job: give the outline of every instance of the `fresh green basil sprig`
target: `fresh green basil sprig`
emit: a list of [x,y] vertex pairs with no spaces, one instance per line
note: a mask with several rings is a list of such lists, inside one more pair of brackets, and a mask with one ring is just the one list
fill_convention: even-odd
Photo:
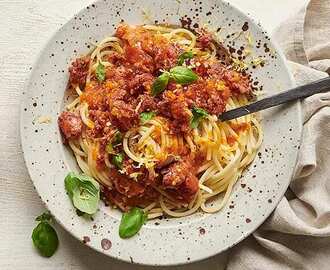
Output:
[[179,56],[177,64],[180,66],[183,64],[186,59],[192,59],[194,55],[192,51],[186,51],[188,52],[184,52]]
[[40,222],[39,223],[34,229],[32,233],[32,240],[34,245],[41,255],[45,257],[50,257],[54,254],[58,247],[59,242],[57,234],[53,227],[48,223],[51,222],[52,218],[51,214],[48,212],[46,212],[36,218],[35,220]]
[[96,76],[99,81],[104,81],[105,79],[105,66],[100,62],[99,62],[95,72],[96,72]]
[[152,95],[155,96],[159,94],[164,91],[169,82],[170,76],[168,72],[164,72],[153,82],[152,87]]
[[123,137],[122,133],[121,132],[117,130],[113,136],[110,141],[106,146],[105,149],[107,153],[112,154],[114,151],[114,147],[115,147],[122,143]]
[[122,169],[123,168],[124,154],[125,153],[117,153],[119,154],[115,154],[113,155],[111,160],[112,164],[114,164],[118,169]]
[[181,84],[188,84],[193,82],[197,80],[198,78],[198,76],[190,69],[186,67],[181,66],[177,66],[171,69],[170,70],[170,78],[172,78],[176,83]]
[[147,219],[147,215],[142,209],[135,207],[128,212],[123,214],[121,220],[121,222],[119,228],[119,236],[122,238],[129,238],[135,235],[141,228]]
[[65,177],[65,187],[71,200],[73,204],[78,210],[82,212],[90,215],[95,214],[98,208],[100,197],[100,187],[97,181],[96,181],[91,177],[87,175],[83,174],[79,174],[71,172]]
[[140,119],[142,124],[143,124],[152,119],[156,114],[156,113],[151,111],[149,112],[142,112],[140,115]]
[[196,107],[195,106],[192,110],[193,117],[192,118],[190,124],[191,128],[197,128],[199,124],[202,119],[209,115],[208,112],[200,108]]
[[168,84],[169,80],[174,80],[176,83],[181,84],[188,84],[193,82],[197,80],[198,76],[190,69],[186,67],[181,66],[178,66],[174,67],[168,71],[164,71],[154,82],[152,86],[152,95],[155,96],[164,91],[166,88]]
[[112,142],[114,145],[115,146],[121,143],[123,139],[123,134],[118,130],[117,130],[114,135],[112,141]]

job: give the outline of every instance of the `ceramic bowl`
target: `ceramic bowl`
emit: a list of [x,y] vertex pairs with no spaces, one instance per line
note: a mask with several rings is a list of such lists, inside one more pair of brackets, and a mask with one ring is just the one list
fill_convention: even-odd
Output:
[[101,203],[99,210],[92,220],[78,217],[64,189],[64,179],[67,173],[78,168],[71,152],[63,145],[57,123],[57,118],[67,102],[65,95],[65,90],[68,80],[68,66],[73,59],[88,52],[94,43],[109,35],[113,35],[117,24],[124,21],[130,24],[143,24],[168,23],[177,25],[183,23],[190,27],[205,26],[216,32],[225,45],[238,49],[242,46],[248,47],[251,51],[249,62],[263,59],[264,65],[253,68],[253,63],[248,71],[267,95],[288,89],[294,85],[282,55],[262,28],[241,12],[228,3],[217,0],[192,1],[172,0],[163,1],[153,0],[128,1],[114,0],[100,0],[82,10],[60,29],[50,40],[41,52],[39,59],[34,65],[24,93],[21,116],[21,135],[26,163],[32,180],[41,198],[59,223],[69,232],[85,244],[109,256],[130,262],[151,265],[167,265],[182,264],[207,258],[231,247],[252,233],[271,213],[279,202],[288,186],[295,164],[301,132],[301,115],[299,103],[291,104],[262,112],[262,124],[264,131],[264,142],[255,160],[236,184],[228,204],[216,214],[206,214],[199,212],[186,218],[165,218],[148,221],[136,236],[130,239],[124,240],[119,237],[118,230],[121,214],[118,210],[114,210]]

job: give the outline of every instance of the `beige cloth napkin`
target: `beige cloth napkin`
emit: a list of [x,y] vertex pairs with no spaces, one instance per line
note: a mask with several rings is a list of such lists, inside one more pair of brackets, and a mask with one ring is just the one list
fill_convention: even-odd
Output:
[[[329,93],[319,94],[306,99],[303,103],[304,119],[303,137],[298,160],[294,177],[290,185],[290,189],[271,216],[254,234],[230,251],[227,270],[250,269],[258,270],[297,269],[305,269],[330,270],[330,91]],[[288,20],[275,31],[274,38],[282,48],[287,58],[298,85],[325,77],[330,73],[330,0],[311,0],[295,17]]]

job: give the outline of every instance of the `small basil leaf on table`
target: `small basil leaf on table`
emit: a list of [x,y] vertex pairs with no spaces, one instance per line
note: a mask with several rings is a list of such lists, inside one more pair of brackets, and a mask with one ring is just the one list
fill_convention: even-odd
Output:
[[180,66],[183,64],[186,59],[192,59],[193,57],[194,56],[192,51],[186,51],[188,52],[184,52],[179,56],[177,64]]
[[41,255],[45,257],[50,257],[54,254],[58,247],[59,242],[57,234],[53,227],[47,221],[51,220],[51,216],[49,212],[43,214],[36,218],[37,222],[38,221],[40,220],[39,224],[35,227],[32,233],[32,240],[34,245]]
[[65,187],[67,191],[69,196],[71,199],[74,206],[79,210],[84,213],[90,214],[95,214],[98,208],[100,197],[100,187],[97,181],[96,181],[91,177],[84,174],[77,174],[73,172],[70,172],[65,179]]
[[140,119],[142,123],[143,124],[152,119],[156,114],[155,112],[142,112],[140,115]]
[[99,62],[97,67],[96,70],[96,76],[99,81],[104,81],[105,79],[105,66],[100,62]]
[[196,107],[195,106],[192,110],[193,117],[192,118],[190,124],[191,128],[197,128],[199,124],[202,119],[209,115],[208,112],[200,108]]
[[186,84],[191,83],[197,80],[198,78],[198,76],[190,69],[186,67],[180,66],[173,67],[175,68],[170,69],[170,74],[171,78],[175,80],[176,83],[181,84]]
[[169,80],[170,76],[167,71],[164,73],[163,73],[153,82],[152,87],[152,95],[155,96],[159,94],[165,90]]
[[147,219],[147,215],[142,209],[135,207],[128,212],[123,214],[119,228],[119,236],[122,238],[129,238],[133,236],[139,231],[146,220]]
[[114,164],[117,168],[122,169],[123,165],[124,155],[123,153],[121,153],[113,155],[112,160],[112,164]]

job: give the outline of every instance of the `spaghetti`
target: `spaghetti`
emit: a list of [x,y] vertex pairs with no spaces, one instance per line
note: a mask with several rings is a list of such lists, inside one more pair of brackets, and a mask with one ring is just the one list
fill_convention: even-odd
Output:
[[[251,84],[246,75],[234,69],[234,65],[226,64],[219,56],[218,47],[211,34],[204,30],[195,32],[185,29],[151,25],[137,26],[119,25],[115,37],[108,37],[98,43],[91,53],[75,61],[70,68],[70,88],[75,90],[77,96],[67,107],[67,111],[62,113],[59,118],[59,125],[65,140],[75,155],[78,165],[84,173],[95,178],[102,185],[103,199],[125,211],[134,206],[142,207],[150,219],[165,215],[176,217],[191,215],[200,209],[205,212],[212,213],[219,211],[227,202],[234,185],[244,170],[254,159],[263,137],[262,129],[256,116],[252,114],[226,122],[219,122],[216,116],[224,111],[245,105],[252,95]],[[190,54],[182,62],[182,67],[194,73],[199,78],[193,82],[183,83],[175,80],[175,76],[167,78],[165,87],[161,93],[155,96],[152,91],[160,74],[170,74],[171,69],[178,65],[178,60],[185,52]]]

